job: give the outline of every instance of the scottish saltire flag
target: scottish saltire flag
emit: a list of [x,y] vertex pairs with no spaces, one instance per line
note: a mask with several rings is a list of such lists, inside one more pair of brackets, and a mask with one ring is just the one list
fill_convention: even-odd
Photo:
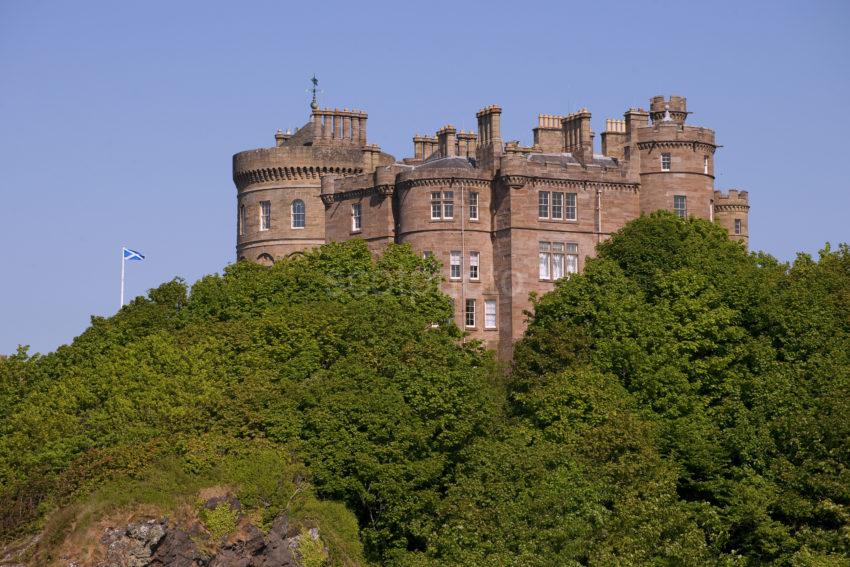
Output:
[[141,261],[145,259],[145,256],[140,253],[140,252],[129,249],[125,247],[123,249],[123,259],[126,261]]

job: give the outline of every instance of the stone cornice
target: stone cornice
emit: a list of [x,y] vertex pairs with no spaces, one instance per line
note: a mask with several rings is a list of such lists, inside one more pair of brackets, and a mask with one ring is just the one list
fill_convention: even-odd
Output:
[[419,186],[430,186],[463,185],[473,187],[487,188],[492,183],[487,179],[460,177],[429,177],[418,179],[409,179],[398,183],[398,188],[408,189]]
[[657,148],[692,147],[693,151],[697,151],[698,149],[709,152],[713,154],[719,146],[708,142],[702,141],[674,140],[653,140],[638,142],[637,147],[642,150]]
[[387,196],[392,194],[394,190],[394,185],[388,185],[384,184],[375,186],[348,190],[332,193],[325,193],[321,195],[322,202],[327,206],[335,202],[339,202],[347,200],[368,197],[376,195]]
[[322,175],[329,174],[344,176],[362,173],[363,168],[344,167],[288,166],[283,167],[259,168],[234,172],[233,180],[239,190],[251,185],[261,183],[300,180],[318,180]]
[[549,186],[582,189],[591,189],[614,190],[639,192],[639,184],[633,183],[622,183],[601,181],[562,179],[547,177],[539,177],[523,175],[506,175],[499,178],[501,181],[513,189],[518,189],[526,185],[530,185],[534,187],[544,187]]
[[745,204],[721,204],[715,203],[714,208],[715,213],[722,212],[736,211],[737,212],[747,212],[750,208],[750,206]]

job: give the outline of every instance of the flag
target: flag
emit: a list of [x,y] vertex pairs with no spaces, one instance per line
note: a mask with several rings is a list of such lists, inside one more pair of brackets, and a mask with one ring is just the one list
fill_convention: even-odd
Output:
[[123,249],[123,259],[126,261],[141,261],[145,259],[145,256],[140,253],[140,252],[129,249],[125,247]]

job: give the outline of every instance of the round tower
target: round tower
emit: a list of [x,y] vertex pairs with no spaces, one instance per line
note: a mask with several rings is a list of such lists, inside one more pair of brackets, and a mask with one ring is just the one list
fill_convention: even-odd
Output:
[[748,234],[748,217],[749,211],[748,192],[731,189],[727,192],[714,191],[714,221],[727,230],[730,238],[742,242],[748,247],[749,238]]
[[641,214],[661,209],[668,210],[685,217],[692,216],[708,219],[712,217],[711,204],[714,192],[714,155],[716,148],[714,131],[707,128],[685,125],[688,113],[685,97],[671,96],[667,99],[661,95],[650,100],[651,125],[636,129],[636,144],[640,162],[639,170],[641,182],[640,196]]
[[233,155],[233,179],[237,189],[237,258],[269,264],[278,259],[325,243],[325,221],[324,206],[320,199],[322,175],[345,176],[373,170],[379,164],[392,163],[395,159],[366,143],[366,112],[313,108],[310,121],[292,135],[276,133],[274,147],[245,151]]

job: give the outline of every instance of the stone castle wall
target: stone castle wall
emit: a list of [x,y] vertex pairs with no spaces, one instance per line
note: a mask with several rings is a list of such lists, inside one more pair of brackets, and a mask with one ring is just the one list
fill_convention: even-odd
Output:
[[[653,97],[649,112],[630,108],[621,119],[608,119],[601,137],[602,154],[595,154],[590,112],[585,109],[566,115],[539,114],[532,147],[501,139],[501,107],[492,104],[477,113],[478,133],[458,131],[450,124],[439,129],[434,136],[413,136],[413,156],[397,161],[366,141],[366,114],[359,111],[314,110],[310,122],[294,134],[277,134],[275,148],[243,152],[234,156],[234,178],[238,192],[238,210],[249,211],[237,237],[237,258],[266,262],[328,242],[362,238],[376,254],[391,242],[409,243],[417,253],[432,255],[444,265],[443,290],[454,299],[456,324],[509,360],[514,342],[524,333],[531,293],[542,294],[554,289],[555,279],[541,272],[541,261],[554,267],[552,254],[564,253],[564,271],[571,253],[580,272],[598,244],[629,221],[655,210],[680,208],[680,214],[715,220],[741,242],[748,244],[748,194],[744,191],[719,192],[714,190],[715,133],[709,129],[685,124],[688,113],[684,97]],[[296,198],[305,202],[305,227],[293,229],[291,206]],[[259,230],[261,200],[271,203],[271,227]],[[485,325],[485,304],[495,303],[495,325]],[[451,254],[460,254],[460,278],[451,277]],[[475,321],[467,321],[464,311],[469,299],[475,301]],[[451,197],[452,216],[443,215],[447,195]],[[474,256],[478,262],[477,278],[469,272]],[[541,213],[541,193],[547,197],[546,215]],[[359,207],[360,226],[353,220]],[[436,202],[441,214],[431,213]]]

